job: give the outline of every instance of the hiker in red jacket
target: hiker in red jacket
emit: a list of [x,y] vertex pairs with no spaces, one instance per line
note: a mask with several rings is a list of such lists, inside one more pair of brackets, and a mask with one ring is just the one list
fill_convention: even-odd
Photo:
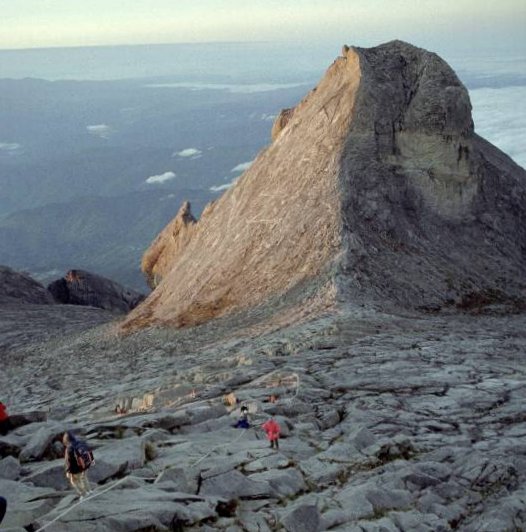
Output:
[[272,417],[262,425],[263,430],[267,433],[267,438],[270,442],[270,447],[272,448],[279,449],[279,443],[280,427],[277,421]]
[[8,431],[12,428],[8,413],[7,412],[6,406],[0,400],[0,434],[2,435],[6,435]]

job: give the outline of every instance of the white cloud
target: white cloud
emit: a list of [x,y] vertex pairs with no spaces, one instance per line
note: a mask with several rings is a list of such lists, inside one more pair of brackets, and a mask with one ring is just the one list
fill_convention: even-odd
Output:
[[197,158],[202,155],[202,151],[196,148],[187,148],[175,153],[171,156],[177,156],[186,158],[188,157]]
[[241,163],[234,167],[231,171],[232,172],[242,172],[246,170],[252,165],[253,161],[254,160],[242,163]]
[[105,124],[97,124],[93,125],[88,125],[86,128],[89,133],[100,138],[104,139],[108,139],[113,131],[111,127]]
[[238,178],[236,178],[231,181],[231,182],[220,185],[212,186],[209,189],[210,191],[215,192],[219,192],[225,190],[229,188],[236,183],[237,179]]
[[526,86],[516,86],[501,88],[481,88],[470,91],[471,100],[473,107],[473,117],[477,133],[498,147],[517,162],[521,166],[526,168],[526,106],[522,105],[526,98]]
[[213,192],[217,192],[228,189],[229,188],[234,184],[232,183],[229,183],[225,184],[216,186],[212,186],[208,189]]
[[21,147],[22,146],[18,143],[10,143],[0,142],[0,151],[9,152],[7,153],[18,151]]
[[161,184],[165,182],[175,178],[176,174],[175,173],[171,171],[164,172],[166,173],[151,176],[146,179],[146,183],[151,184]]

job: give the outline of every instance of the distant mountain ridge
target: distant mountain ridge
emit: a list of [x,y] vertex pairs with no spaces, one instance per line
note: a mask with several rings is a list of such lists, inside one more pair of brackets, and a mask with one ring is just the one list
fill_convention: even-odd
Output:
[[159,323],[181,326],[196,324],[234,311],[255,307],[276,298],[283,300],[299,286],[322,306],[344,300],[364,303],[429,308],[460,305],[476,293],[496,302],[524,300],[526,284],[526,171],[474,132],[468,93],[451,68],[436,55],[397,40],[371,49],[345,47],[316,88],[292,112],[279,116],[273,143],[262,151],[250,169],[220,199],[207,206],[189,238],[177,246],[163,279],[148,299],[130,314],[123,326],[127,330]]

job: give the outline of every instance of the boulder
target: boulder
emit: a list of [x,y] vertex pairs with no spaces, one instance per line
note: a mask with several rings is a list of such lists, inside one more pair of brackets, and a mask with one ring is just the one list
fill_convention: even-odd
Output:
[[291,511],[287,512],[281,519],[280,522],[287,532],[319,532],[323,529],[321,516],[317,506],[313,505],[304,504],[296,507]]
[[21,467],[19,461],[14,457],[9,455],[4,458],[0,461],[0,479],[15,480],[20,476]]
[[202,495],[214,495],[230,499],[235,498],[243,499],[260,498],[269,498],[274,496],[274,490],[267,481],[256,481],[246,477],[237,470],[234,470],[227,473],[222,474],[203,480],[199,494]]
[[60,439],[65,431],[65,427],[61,424],[53,423],[52,422],[43,424],[31,437],[20,453],[19,458],[20,462],[26,462],[40,460],[46,453],[50,453],[52,444],[55,440]]
[[289,497],[294,496],[306,489],[306,485],[302,475],[297,469],[291,468],[285,469],[271,469],[260,473],[256,473],[248,476],[250,480],[267,482],[273,490],[274,497]]
[[0,479],[0,493],[7,499],[8,510],[2,524],[2,530],[14,527],[28,527],[34,520],[50,511],[55,505],[53,499],[46,498],[47,495],[52,495],[53,490],[48,488],[43,488],[31,486],[23,483],[4,479]]
[[97,307],[119,313],[125,313],[134,308],[144,299],[144,295],[134,290],[126,288],[116,282],[101,276],[81,270],[70,270],[65,277],[57,280],[48,285],[48,289],[57,303]]
[[32,423],[43,422],[47,421],[48,413],[45,411],[41,410],[39,411],[33,411],[10,415],[10,420],[12,428],[15,429],[22,426],[27,425]]

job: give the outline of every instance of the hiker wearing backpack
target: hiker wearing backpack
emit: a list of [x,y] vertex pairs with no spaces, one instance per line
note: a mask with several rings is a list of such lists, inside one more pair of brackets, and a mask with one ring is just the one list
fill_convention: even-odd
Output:
[[87,477],[87,471],[94,462],[93,454],[85,442],[80,441],[69,431],[63,434],[63,443],[65,447],[65,467],[66,475],[71,485],[77,493],[81,500],[92,491]]
[[244,406],[241,407],[240,416],[238,420],[233,426],[235,428],[241,428],[246,429],[250,428],[250,424],[248,414],[248,407],[244,405]]

